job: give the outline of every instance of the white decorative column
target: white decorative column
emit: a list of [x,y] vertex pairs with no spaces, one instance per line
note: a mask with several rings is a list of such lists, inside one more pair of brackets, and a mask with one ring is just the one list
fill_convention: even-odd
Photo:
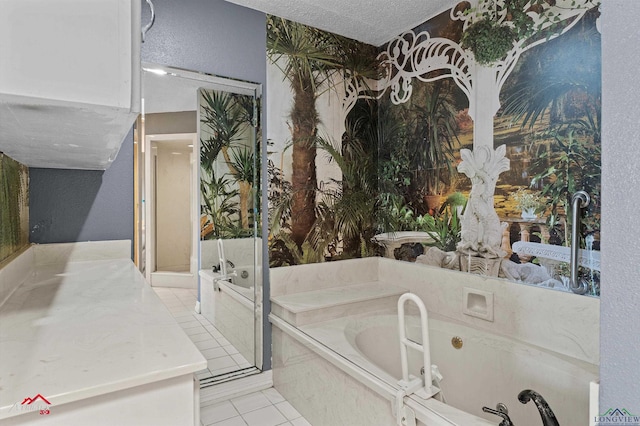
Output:
[[469,100],[474,103],[473,112],[474,129],[473,134],[473,142],[474,150],[485,145],[493,150],[493,132],[494,118],[500,106],[499,99],[499,88],[496,81],[496,69],[493,67],[483,66],[476,63],[473,84],[473,90],[472,95]]

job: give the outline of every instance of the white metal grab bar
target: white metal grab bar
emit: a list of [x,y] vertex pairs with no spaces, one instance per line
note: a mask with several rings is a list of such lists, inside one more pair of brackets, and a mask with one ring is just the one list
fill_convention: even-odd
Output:
[[[430,349],[428,325],[428,317],[426,307],[420,298],[414,294],[410,293],[405,293],[398,299],[398,310],[399,330],[402,371],[403,377],[399,384],[402,387],[406,389],[406,395],[414,393],[424,399],[429,399],[441,390],[432,384],[432,369],[430,355]],[[422,344],[416,342],[406,337],[405,316],[405,303],[409,300],[413,301],[417,306],[420,312],[420,320],[422,339]],[[423,353],[424,373],[424,386],[421,379],[409,375],[407,347],[414,349]]]
[[219,271],[222,276],[227,276],[227,269],[226,258],[224,252],[223,240],[218,238],[217,243],[219,259]]
[[220,289],[218,283],[220,281],[230,281],[232,278],[237,276],[237,271],[227,272],[227,262],[224,251],[223,239],[218,239],[217,241],[219,260],[219,276],[215,276],[213,280],[214,290],[218,291]]

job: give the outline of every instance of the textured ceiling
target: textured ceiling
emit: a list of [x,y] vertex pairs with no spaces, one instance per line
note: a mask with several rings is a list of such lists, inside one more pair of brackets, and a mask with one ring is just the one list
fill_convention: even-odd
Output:
[[309,0],[226,0],[229,2],[305,24],[377,46],[380,46],[402,32],[413,28],[458,3],[457,0],[324,0],[317,1]]

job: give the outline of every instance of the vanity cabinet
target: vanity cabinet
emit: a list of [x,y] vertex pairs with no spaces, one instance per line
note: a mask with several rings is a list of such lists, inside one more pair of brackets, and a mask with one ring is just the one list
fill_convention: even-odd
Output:
[[0,0],[0,151],[30,167],[89,169],[103,170],[109,167],[140,111],[140,67],[141,19],[140,0]]

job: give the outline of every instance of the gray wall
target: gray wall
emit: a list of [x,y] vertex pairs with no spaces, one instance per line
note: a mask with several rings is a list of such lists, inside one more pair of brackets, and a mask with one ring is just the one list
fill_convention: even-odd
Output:
[[107,171],[95,171],[30,168],[30,241],[36,243],[52,243],[100,240],[133,239],[133,132],[131,131],[126,137],[115,160]]
[[625,408],[633,414],[640,415],[640,282],[640,227],[634,222],[637,216],[640,181],[638,162],[640,158],[640,88],[637,83],[640,66],[640,34],[636,18],[640,15],[640,2],[633,0],[605,0],[601,5],[603,98],[602,119],[603,127],[602,150],[602,240],[601,343],[601,366],[600,413],[610,408]]
[[[221,76],[262,83],[266,82],[266,26],[264,14],[220,0],[154,0],[156,15],[155,25],[148,32],[142,48],[142,60],[159,64],[215,74]],[[148,9],[143,4],[143,23],[148,19]]]
[[[154,26],[148,32],[142,48],[142,61],[213,74],[220,76],[262,83],[264,95],[266,80],[266,19],[265,14],[219,0],[154,0],[156,19]],[[264,341],[263,350],[264,369],[271,369],[271,333],[267,315],[270,309],[269,298],[268,273],[264,279],[263,300]],[[267,215],[263,214],[262,234],[263,250],[263,271],[268,271],[267,228],[266,223]],[[267,212],[267,196],[263,187],[262,211]],[[266,144],[262,145],[262,164],[266,164]],[[148,10],[143,5],[143,23],[147,20],[149,15]],[[262,169],[262,181],[266,182],[266,168]],[[263,141],[266,141],[266,129],[263,125]]]

